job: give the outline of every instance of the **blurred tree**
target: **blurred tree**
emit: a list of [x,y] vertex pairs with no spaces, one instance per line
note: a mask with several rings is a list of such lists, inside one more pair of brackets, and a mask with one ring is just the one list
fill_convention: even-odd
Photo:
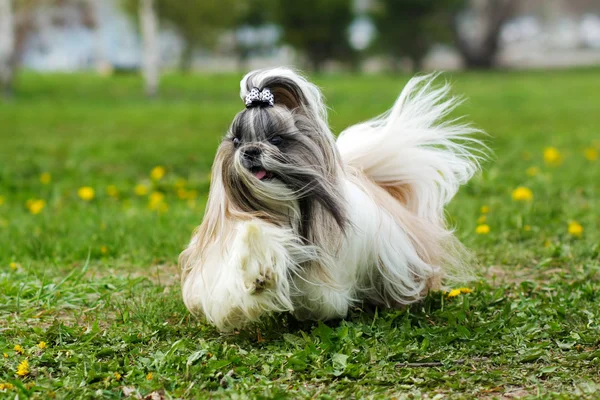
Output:
[[513,16],[518,4],[518,0],[468,0],[468,7],[457,12],[453,19],[453,29],[456,45],[467,68],[482,69],[488,69],[494,67],[496,62],[496,56],[499,50],[501,28],[507,20]]
[[[190,68],[194,50],[199,48],[210,49],[214,48],[220,35],[228,29],[232,28],[237,18],[242,0],[154,0],[157,15],[161,23],[170,26],[180,35],[184,42],[184,47],[180,62],[180,67],[184,72]],[[124,0],[126,8],[130,15],[136,15],[140,0]]]
[[78,22],[89,28],[93,27],[94,21],[87,0],[0,0],[0,42],[4,42],[0,47],[0,82],[5,96],[12,96],[14,89],[14,82],[25,48],[28,39],[38,28],[36,18],[37,11],[50,14],[50,23],[56,27],[74,22],[66,20],[64,11],[61,7],[74,9],[76,12],[68,15],[74,15]]
[[235,52],[238,58],[238,66],[242,69],[246,69],[246,64],[250,55],[253,51],[262,50],[260,44],[252,43],[244,37],[244,33],[239,30],[249,27],[256,28],[269,24],[274,21],[274,11],[272,5],[272,0],[248,0],[240,2],[234,22],[234,26],[238,28],[235,37]]
[[394,71],[400,68],[399,62],[403,57],[407,57],[412,61],[414,70],[421,70],[423,60],[434,43],[449,41],[452,35],[452,31],[448,16],[449,10],[455,9],[461,4],[463,0],[378,0],[374,5],[370,14],[377,28],[378,36],[374,44],[376,48],[384,51],[391,56]]
[[142,74],[144,78],[146,95],[151,97],[156,95],[158,90],[159,78],[159,59],[158,32],[158,19],[155,10],[154,0],[140,0],[139,7],[139,17],[142,35],[143,49]]
[[94,43],[94,63],[97,72],[102,75],[107,75],[112,71],[112,67],[107,57],[106,50],[103,41],[101,21],[100,15],[102,4],[104,0],[86,0],[87,4],[86,10],[87,18],[90,27],[93,31]]
[[224,31],[233,27],[239,12],[241,0],[188,0],[184,1],[162,0],[157,0],[159,18],[171,24],[177,30],[184,40],[184,49],[181,60],[181,70],[188,70],[191,64],[193,51],[198,48],[213,49],[219,37]]
[[275,19],[280,25],[283,31],[283,41],[289,44],[304,53],[314,71],[320,71],[327,60],[334,59],[352,62],[356,62],[356,52],[350,47],[348,29],[354,18],[352,7],[353,0],[306,0],[302,1],[276,0]]
[[6,97],[10,97],[12,93],[13,66],[14,42],[14,22],[12,0],[0,0],[0,82],[2,86],[3,95]]
[[3,92],[6,97],[12,96],[14,92],[14,82],[25,48],[26,41],[30,33],[35,30],[34,13],[41,0],[5,0],[5,18],[12,18],[12,23],[7,21],[7,25],[1,29],[12,32],[12,36],[7,38],[7,57],[5,60],[4,69],[2,80]]
[[245,0],[243,1],[239,1],[237,9],[237,14],[234,22],[236,26],[244,25],[253,26],[259,26],[273,21],[274,16],[273,1],[271,0]]

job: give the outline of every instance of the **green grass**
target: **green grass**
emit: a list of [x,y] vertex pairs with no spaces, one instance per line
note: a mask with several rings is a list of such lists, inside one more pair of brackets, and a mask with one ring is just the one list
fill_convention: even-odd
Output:
[[[411,398],[539,396],[545,398],[600,397],[600,160],[586,160],[584,149],[600,150],[600,70],[559,71],[447,75],[456,92],[468,98],[459,111],[491,135],[487,141],[496,156],[484,165],[484,172],[461,190],[447,210],[460,238],[476,254],[481,279],[470,287],[475,291],[451,299],[440,292],[405,310],[354,310],[344,322],[300,323],[287,316],[276,316],[258,328],[225,336],[190,317],[182,303],[175,264],[194,227],[200,223],[209,185],[208,173],[217,144],[233,116],[244,105],[237,96],[239,76],[166,76],[159,100],[143,99],[139,78],[123,76],[104,78],[87,75],[21,75],[17,99],[0,105],[0,283],[0,385],[10,383],[14,388],[0,390],[0,398],[122,398],[133,389],[142,397],[153,392],[169,398],[350,398]],[[387,109],[408,77],[329,76],[317,78],[331,106],[331,124],[335,132]],[[134,186],[141,184],[164,195],[165,212],[149,209],[149,195],[136,196]],[[542,154],[549,145],[558,148],[563,162],[558,166],[546,165]],[[520,185],[532,189],[532,202],[514,202],[510,193]],[[489,234],[475,234],[481,207],[488,206]],[[82,186],[92,186],[96,196],[89,202],[79,198],[77,192]],[[25,204],[32,199],[45,200],[45,207],[34,216]],[[167,174],[155,183],[149,178],[150,170],[160,164]],[[576,220],[584,229],[580,237],[569,234],[568,223]],[[15,374],[21,361],[28,360],[30,373],[21,377]],[[116,199],[105,191],[110,184],[118,188]],[[51,183],[41,184],[40,174],[51,173]],[[526,172],[529,167],[539,168],[533,177]],[[19,343],[25,354],[12,349]]]

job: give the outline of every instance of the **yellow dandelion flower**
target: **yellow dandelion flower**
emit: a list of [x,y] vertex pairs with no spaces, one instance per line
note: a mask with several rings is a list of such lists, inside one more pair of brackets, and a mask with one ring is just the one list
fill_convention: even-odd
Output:
[[177,190],[177,195],[179,199],[183,200],[187,199],[188,195],[188,191],[184,188],[180,188],[178,189]]
[[150,204],[151,203],[158,203],[163,201],[164,199],[164,194],[160,192],[152,192],[149,197]]
[[477,220],[478,225],[479,224],[482,224],[486,222],[487,217],[485,215],[481,215]]
[[113,374],[115,378],[115,380],[120,381],[122,376],[119,372],[116,372]]
[[546,248],[550,247],[552,243],[551,242],[550,240],[546,240],[544,243],[544,247]]
[[38,348],[43,350],[44,349],[47,347],[47,343],[44,341],[40,341],[37,345]]
[[153,374],[154,373],[150,372],[146,375],[146,379],[148,380],[152,380],[153,376]]
[[150,173],[150,176],[153,181],[157,181],[161,180],[164,176],[166,172],[165,168],[161,166],[157,166],[153,168]]
[[476,227],[476,233],[481,235],[484,234],[488,234],[490,231],[490,227],[486,224],[481,224]]
[[149,190],[147,186],[143,184],[139,184],[135,186],[134,191],[137,196],[143,196],[147,195]]
[[9,357],[7,353],[5,352],[4,351],[3,356],[4,358],[8,358]]
[[561,164],[562,162],[562,156],[560,152],[554,147],[548,147],[544,149],[543,156],[545,163],[552,166],[556,166]]
[[466,294],[471,293],[474,291],[472,289],[465,287],[460,288],[454,289],[447,293],[447,297],[450,298],[459,296],[461,294]]
[[485,205],[484,205],[480,208],[480,212],[483,214],[485,214],[489,213],[490,209],[489,206]]
[[592,161],[596,161],[598,158],[598,153],[597,149],[593,148],[589,147],[591,148],[586,148],[584,151],[584,155],[587,160]]
[[30,372],[28,360],[25,359],[18,365],[16,373],[17,375],[22,377],[28,375]]
[[26,207],[31,214],[36,215],[40,213],[45,208],[46,204],[45,200],[39,199],[31,199],[26,202]]
[[177,179],[174,184],[174,186],[176,189],[180,189],[185,187],[187,184],[187,182],[185,178],[177,178]]
[[177,190],[177,195],[179,199],[184,200],[189,199],[193,199],[197,198],[198,194],[196,190],[188,190],[181,188]]
[[95,195],[95,190],[91,187],[87,186],[86,186],[79,188],[77,193],[80,198],[85,201],[90,201],[94,199]]
[[531,231],[531,226],[529,225],[525,225],[523,229],[528,232]]
[[568,233],[572,235],[577,237],[581,237],[583,233],[584,229],[579,223],[575,221],[571,221],[568,225]]
[[41,174],[39,179],[40,181],[43,185],[47,185],[51,182],[52,178],[51,174],[47,172],[45,172]]
[[19,344],[18,344],[14,346],[13,350],[17,353],[22,355],[23,353],[24,355],[24,350],[22,346]]
[[117,198],[119,195],[119,191],[116,185],[108,185],[106,188],[106,192],[108,196],[115,198]]
[[533,166],[528,168],[527,167],[526,173],[528,176],[533,177],[539,174],[540,170],[538,167]]
[[160,212],[165,212],[168,210],[168,206],[164,201],[164,194],[160,192],[153,192],[149,197],[148,209],[152,210]]
[[107,246],[104,245],[100,247],[100,250],[101,254],[106,255],[108,253],[108,249]]
[[13,270],[14,270],[18,269],[19,265],[19,264],[15,262],[11,262],[9,265],[9,267]]
[[14,385],[10,383],[6,382],[8,383],[0,383],[0,391],[9,390],[10,390],[14,389]]
[[2,206],[5,202],[5,198],[2,196],[0,196],[0,206]]
[[533,194],[532,192],[529,188],[521,186],[517,188],[512,192],[512,196],[513,200],[518,201],[531,201],[533,198]]

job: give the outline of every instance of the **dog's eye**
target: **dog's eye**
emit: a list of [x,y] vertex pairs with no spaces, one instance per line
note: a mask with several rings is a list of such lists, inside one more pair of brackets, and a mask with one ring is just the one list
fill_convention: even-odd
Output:
[[235,136],[232,140],[233,144],[235,147],[239,146],[240,142],[240,139],[236,137]]
[[272,144],[276,146],[280,145],[283,141],[282,137],[280,136],[275,136],[271,138],[270,137],[269,142]]

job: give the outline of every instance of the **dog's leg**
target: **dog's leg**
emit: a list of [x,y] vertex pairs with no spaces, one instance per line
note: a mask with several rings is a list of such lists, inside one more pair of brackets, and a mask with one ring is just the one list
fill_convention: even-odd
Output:
[[275,271],[275,266],[283,261],[278,260],[277,252],[269,245],[274,242],[266,230],[261,227],[258,223],[252,221],[242,224],[239,237],[240,243],[237,244],[240,252],[239,259],[239,266],[242,278],[244,289],[250,294],[259,294],[264,291],[274,287],[278,277]]
[[251,220],[237,223],[228,241],[220,241],[202,250],[202,257],[197,261],[191,260],[187,262],[193,266],[184,280],[182,288],[184,301],[190,310],[203,315],[221,330],[229,330],[241,327],[250,322],[258,320],[262,315],[271,312],[292,311],[288,273],[296,266],[288,250],[292,247],[295,240],[291,232],[260,220]]
[[326,320],[340,318],[344,318],[347,314],[350,306],[355,303],[354,279],[348,269],[343,268],[328,268],[326,273],[323,265],[317,265],[313,264],[306,267],[299,276],[295,277],[293,286],[295,290],[295,308],[294,313],[295,317],[301,320],[311,319],[316,320]]

